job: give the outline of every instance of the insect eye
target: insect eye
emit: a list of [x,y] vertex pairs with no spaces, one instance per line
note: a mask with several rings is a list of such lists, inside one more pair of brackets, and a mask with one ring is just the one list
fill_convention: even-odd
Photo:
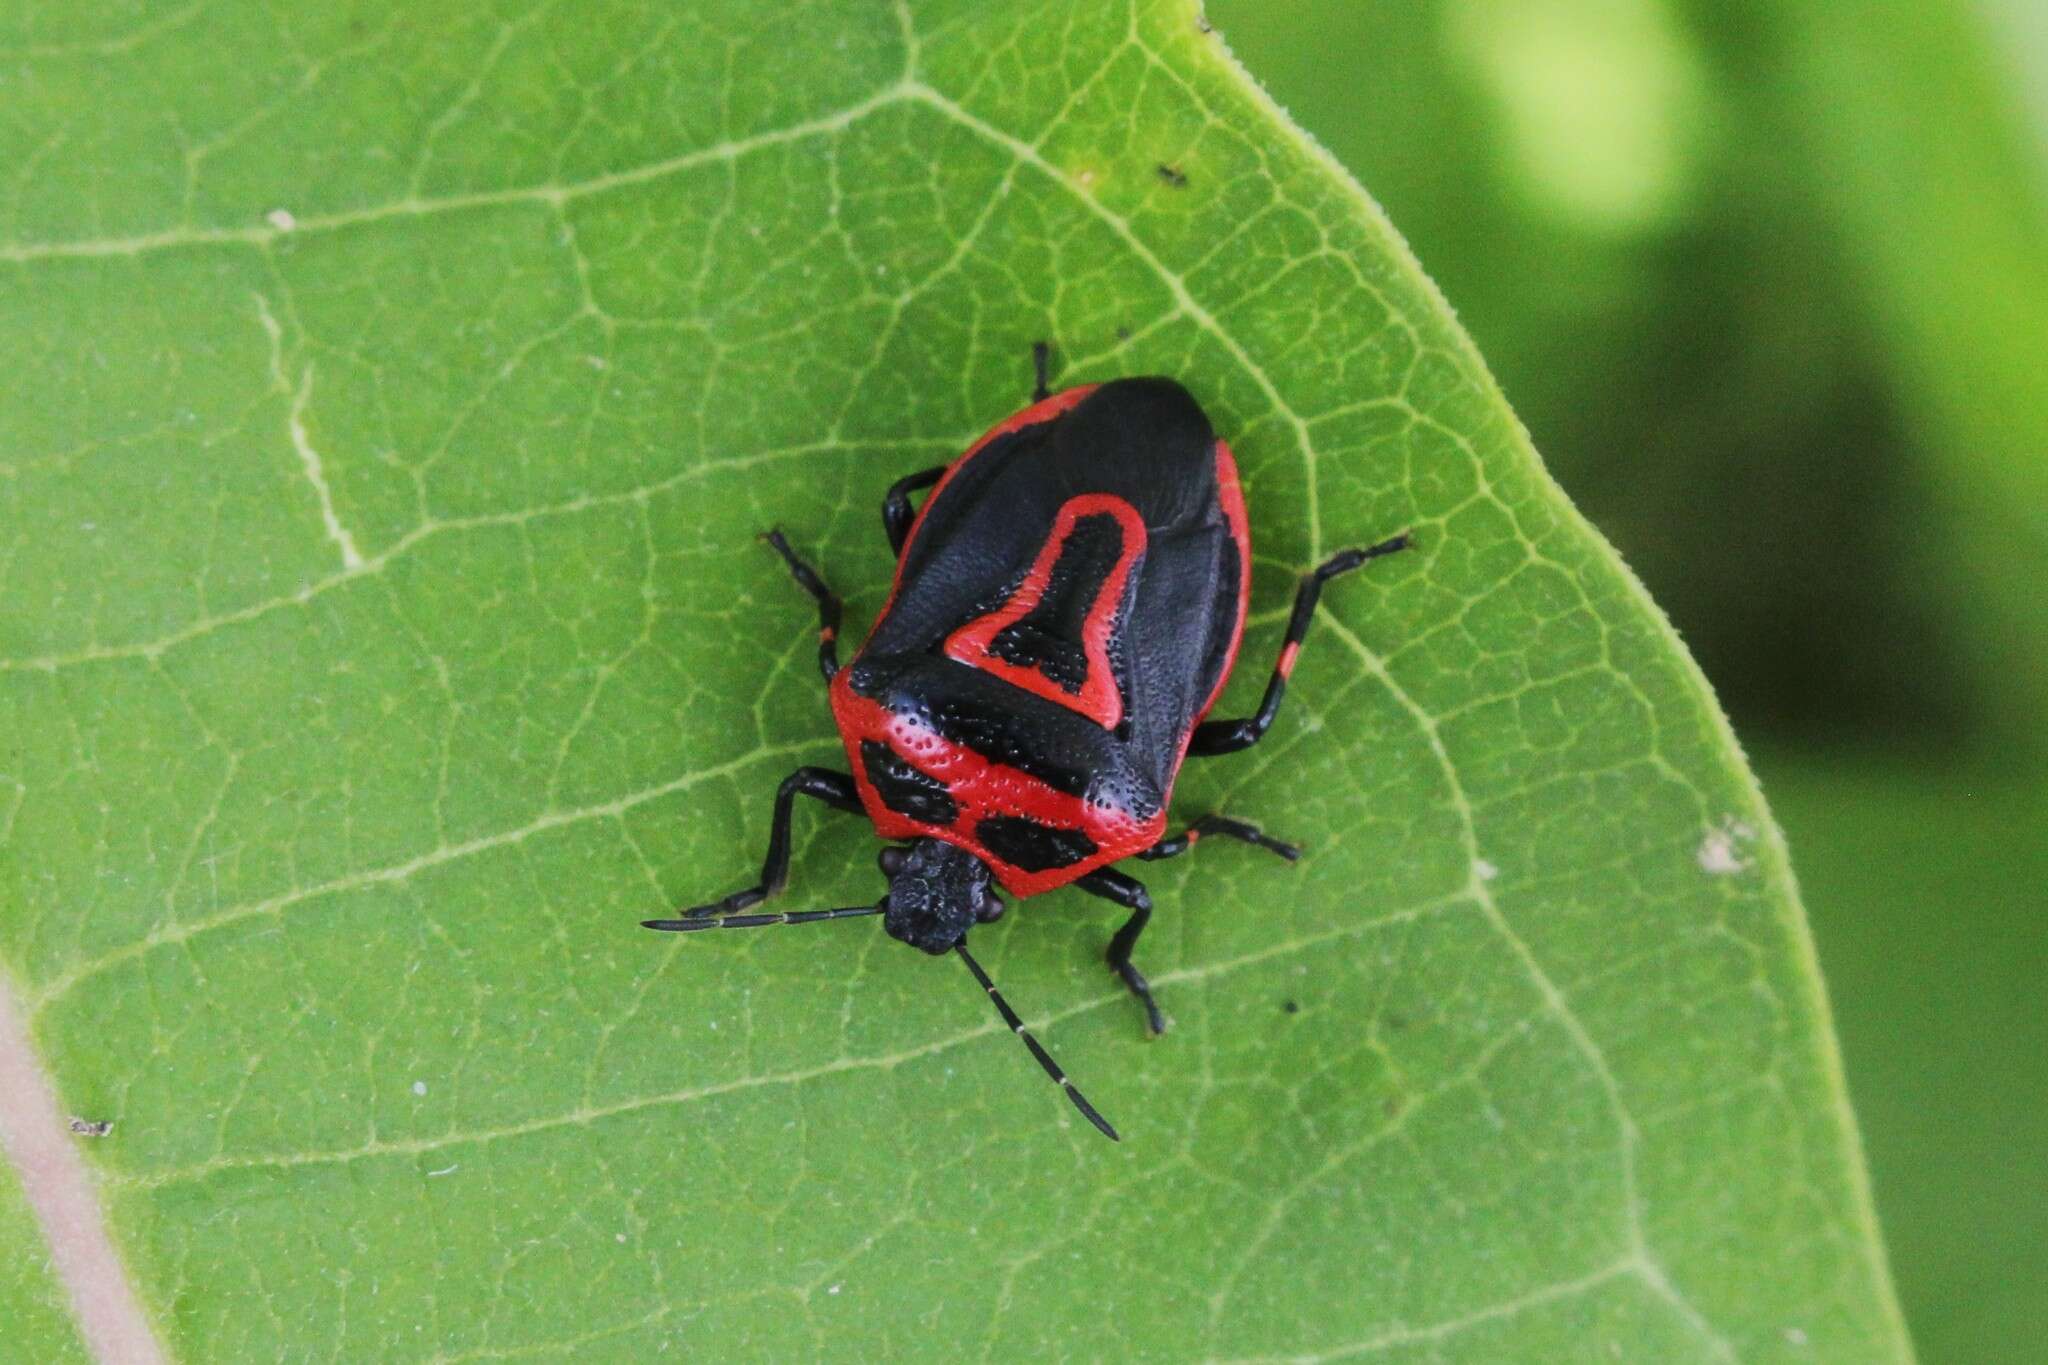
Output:
[[879,851],[877,861],[880,871],[886,876],[893,878],[903,865],[907,856],[903,849],[892,847],[885,847]]
[[1006,906],[1002,899],[993,892],[985,892],[981,904],[977,911],[976,918],[979,923],[992,923],[1004,914]]

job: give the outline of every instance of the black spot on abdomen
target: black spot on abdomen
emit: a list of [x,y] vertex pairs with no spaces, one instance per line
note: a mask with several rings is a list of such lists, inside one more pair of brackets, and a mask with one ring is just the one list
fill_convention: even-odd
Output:
[[938,826],[950,826],[958,818],[958,807],[943,783],[916,768],[886,744],[872,740],[862,740],[860,748],[864,771],[885,806],[893,812],[923,823]]
[[1099,846],[1082,831],[1049,826],[1025,817],[1003,815],[984,818],[976,827],[976,838],[991,852],[1004,861],[1028,872],[1039,872],[1074,865],[1097,853]]
[[988,700],[955,695],[939,699],[927,710],[932,725],[944,739],[970,749],[990,761],[1018,769],[1067,794],[1079,797],[1089,789],[1087,772],[1048,757],[1045,753],[1050,738],[1043,725]]

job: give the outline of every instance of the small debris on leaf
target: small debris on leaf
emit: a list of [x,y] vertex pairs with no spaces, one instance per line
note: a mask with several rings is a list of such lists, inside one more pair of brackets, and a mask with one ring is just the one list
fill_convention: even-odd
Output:
[[1702,871],[1712,876],[1727,876],[1747,870],[1752,862],[1740,852],[1740,847],[1756,837],[1756,830],[1746,823],[1731,817],[1718,827],[1708,830],[1696,852],[1696,860]]

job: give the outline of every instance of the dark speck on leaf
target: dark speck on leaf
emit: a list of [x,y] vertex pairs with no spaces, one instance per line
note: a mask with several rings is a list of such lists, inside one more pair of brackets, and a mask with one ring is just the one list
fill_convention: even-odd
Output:
[[1116,330],[1117,339],[1121,342],[1129,341],[1133,333],[1129,327],[1120,325]]
[[67,1125],[72,1133],[91,1137],[105,1137],[111,1132],[113,1125],[112,1120],[89,1120],[73,1116]]
[[1292,999],[1284,1001],[1282,1007],[1284,1012],[1290,1015],[1298,1014],[1301,1008],[1298,1002]]
[[1390,1013],[1385,1016],[1385,1024],[1388,1029],[1395,1032],[1405,1031],[1409,1024],[1408,1019],[1403,1015],[1396,1013]]
[[1177,189],[1185,188],[1188,182],[1186,175],[1176,167],[1161,162],[1157,167],[1157,173],[1162,181],[1172,188]]

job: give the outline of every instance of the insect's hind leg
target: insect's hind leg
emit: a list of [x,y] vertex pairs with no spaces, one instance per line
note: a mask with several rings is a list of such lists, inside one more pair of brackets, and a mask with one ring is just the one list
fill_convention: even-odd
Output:
[[862,809],[854,779],[848,774],[817,767],[803,767],[790,774],[778,787],[773,814],[770,838],[759,883],[711,903],[682,911],[684,919],[735,913],[751,907],[780,892],[787,881],[791,848],[791,823],[795,796],[802,795],[818,799],[834,809],[856,813]]
[[792,550],[778,527],[762,534],[762,538],[781,556],[795,581],[817,601],[820,619],[818,665],[823,678],[829,684],[838,671],[837,637],[844,604],[814,570]]
[[1131,960],[1132,950],[1150,921],[1152,904],[1144,884],[1111,868],[1102,868],[1078,878],[1075,885],[1086,891],[1130,909],[1133,913],[1111,940],[1106,957],[1111,968],[1144,1007],[1150,1031],[1155,1037],[1166,1032],[1166,1019],[1156,1002],[1148,981]]
[[1267,850],[1290,861],[1298,859],[1301,851],[1297,846],[1268,836],[1252,824],[1213,814],[1199,818],[1180,834],[1166,838],[1135,855],[1138,859],[1152,861],[1177,857],[1191,849],[1201,838],[1212,836],[1229,837]]
[[1189,756],[1214,756],[1239,751],[1258,743],[1274,721],[1325,582],[1354,570],[1374,559],[1408,548],[1411,542],[1406,532],[1369,547],[1349,549],[1331,558],[1302,579],[1297,591],[1282,650],[1256,713],[1252,717],[1230,720],[1205,721],[1195,729],[1187,751]]
[[939,465],[908,475],[892,484],[884,499],[882,514],[886,534],[893,554],[900,558],[916,516],[916,510],[910,502],[909,494],[936,484],[949,466]]

